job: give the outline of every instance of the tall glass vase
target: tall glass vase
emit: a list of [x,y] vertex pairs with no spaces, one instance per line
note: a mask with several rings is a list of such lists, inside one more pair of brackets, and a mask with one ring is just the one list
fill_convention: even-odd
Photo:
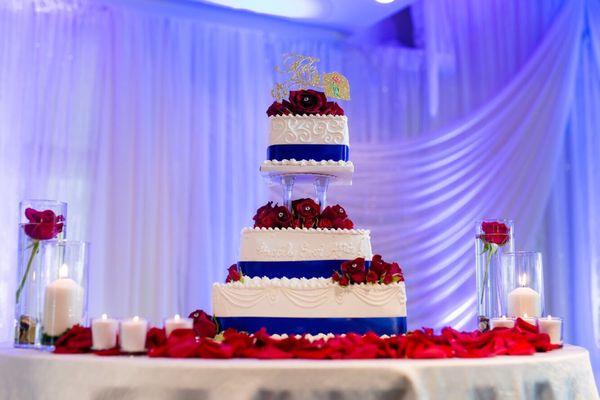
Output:
[[514,251],[514,227],[512,221],[504,219],[485,219],[477,222],[475,239],[476,261],[477,296],[478,326],[479,330],[486,331],[490,329],[490,319],[507,315],[504,282],[506,281],[503,276],[505,272],[502,266],[502,254]]
[[43,306],[43,300],[40,295],[39,287],[43,268],[43,259],[40,254],[41,248],[45,242],[58,239],[63,239],[66,235],[67,203],[49,200],[25,200],[20,203],[20,212],[18,232],[17,283],[15,295],[15,334],[14,343],[15,347],[34,347],[37,340],[39,343],[40,322],[38,317]]

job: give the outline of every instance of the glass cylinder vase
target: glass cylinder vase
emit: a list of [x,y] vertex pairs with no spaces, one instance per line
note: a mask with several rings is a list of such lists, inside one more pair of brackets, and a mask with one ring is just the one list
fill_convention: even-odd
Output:
[[490,318],[506,316],[506,301],[504,284],[505,280],[502,265],[502,254],[514,251],[514,228],[512,220],[497,219],[485,219],[477,222],[476,227],[475,245],[476,255],[476,264],[478,327],[482,332],[490,329]]
[[20,208],[18,234],[17,279],[15,298],[15,331],[14,346],[19,347],[34,347],[39,340],[36,333],[40,331],[38,316],[43,305],[43,300],[40,296],[39,289],[40,274],[43,269],[39,252],[43,243],[52,240],[59,240],[66,237],[67,219],[67,203],[51,200],[25,200],[20,203]]
[[505,283],[506,313],[509,317],[534,318],[538,318],[542,316],[544,312],[544,297],[542,256],[540,252],[524,251],[519,251],[515,252],[507,252],[502,257]]

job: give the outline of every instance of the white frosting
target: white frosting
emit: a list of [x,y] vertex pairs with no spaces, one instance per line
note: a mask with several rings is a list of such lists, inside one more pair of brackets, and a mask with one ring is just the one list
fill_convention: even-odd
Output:
[[270,117],[271,126],[269,138],[269,145],[290,144],[340,144],[349,145],[349,138],[347,120],[347,116],[321,115],[286,115],[284,116],[274,116]]
[[260,228],[243,228],[241,235],[241,244],[239,261],[294,261],[317,260],[348,260],[360,257],[370,260],[372,256],[369,230],[365,230],[288,228],[284,229]]
[[404,281],[387,285],[379,284],[360,284],[343,287],[326,278],[299,279],[246,277],[243,282],[233,282],[225,284],[215,283],[213,287],[212,296],[214,314],[219,317],[253,317],[340,318],[399,317],[406,316],[406,295]]

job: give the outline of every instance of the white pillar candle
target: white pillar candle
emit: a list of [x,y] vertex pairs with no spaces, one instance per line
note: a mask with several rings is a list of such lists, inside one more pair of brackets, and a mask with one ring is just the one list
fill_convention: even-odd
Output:
[[550,342],[553,344],[562,344],[562,319],[554,317],[548,315],[547,317],[538,319],[538,324],[540,333],[547,333],[550,337]]
[[523,275],[518,279],[521,286],[514,289],[508,294],[508,314],[512,317],[522,317],[527,314],[531,317],[541,317],[541,298],[539,293],[530,287],[526,287],[527,277]]
[[503,316],[499,318],[492,318],[490,322],[491,324],[491,329],[498,328],[513,328],[515,323],[515,322],[513,318],[508,318],[505,316]]
[[165,329],[167,338],[175,329],[193,329],[193,320],[189,318],[181,318],[179,314],[177,314],[172,318],[170,318],[165,321]]
[[120,330],[120,347],[123,352],[134,353],[144,352],[148,325],[147,321],[136,316],[133,317],[133,318],[121,321]]
[[44,309],[42,325],[43,331],[46,335],[53,337],[59,336],[76,324],[80,324],[83,316],[83,307],[84,289],[72,279],[68,278],[68,266],[64,263],[59,269],[59,278],[46,286],[44,298]]
[[92,322],[92,341],[93,343],[92,348],[95,350],[102,350],[115,348],[117,344],[118,326],[118,322],[116,319],[108,318],[107,314],[102,314],[101,318],[94,319]]

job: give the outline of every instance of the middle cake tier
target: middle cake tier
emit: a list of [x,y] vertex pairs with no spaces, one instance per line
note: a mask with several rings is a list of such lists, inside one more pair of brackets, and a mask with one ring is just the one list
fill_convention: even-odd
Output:
[[[244,228],[241,235],[240,256],[237,265],[243,274],[250,277],[287,278],[330,278],[333,272],[340,268],[341,263],[361,257],[371,261],[372,254],[369,231],[353,229],[287,228]],[[367,268],[370,261],[366,261]]]

